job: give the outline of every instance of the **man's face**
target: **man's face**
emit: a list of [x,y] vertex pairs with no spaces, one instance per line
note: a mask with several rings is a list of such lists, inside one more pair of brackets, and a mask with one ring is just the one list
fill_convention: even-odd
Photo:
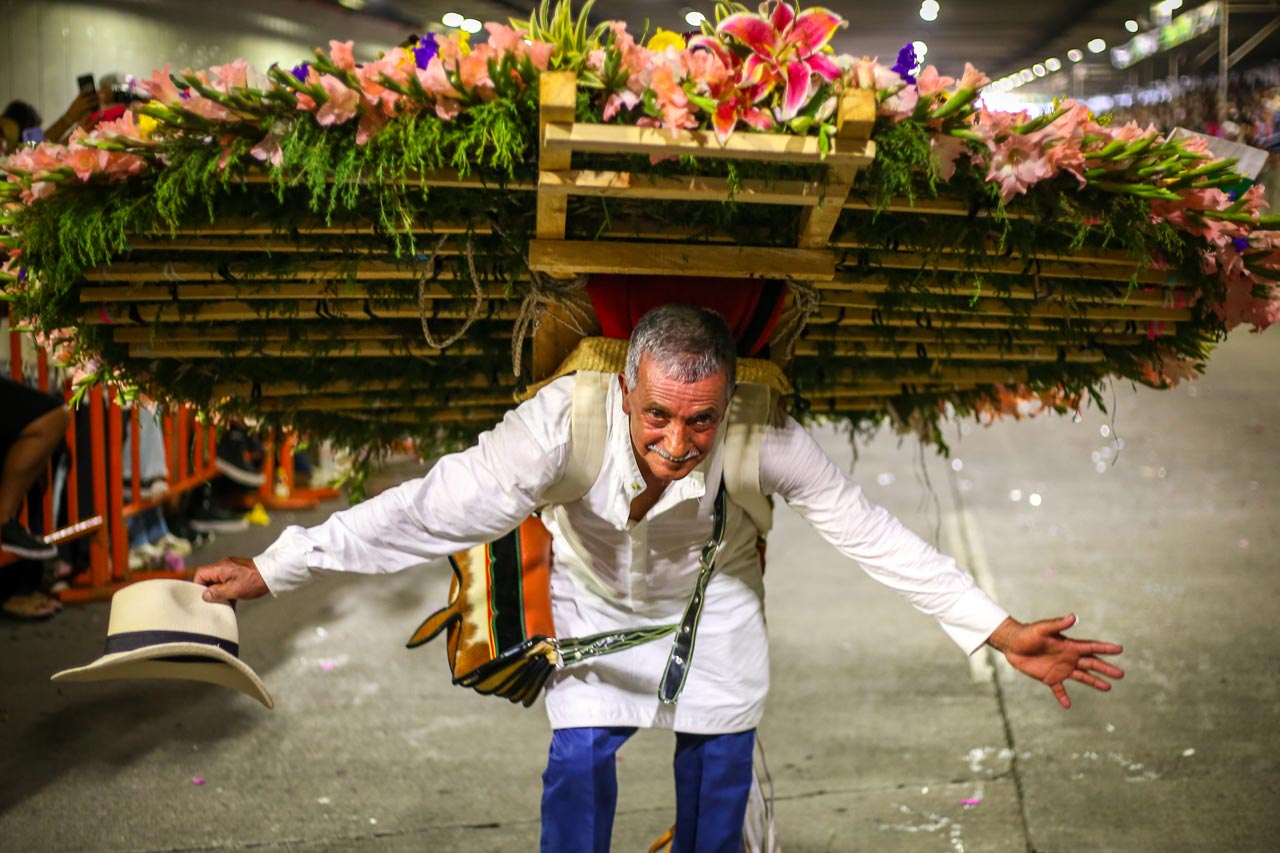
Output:
[[729,394],[725,373],[721,372],[692,383],[686,383],[669,374],[646,353],[639,364],[636,387],[630,389],[622,379],[623,409],[629,418],[631,441],[639,465],[650,485],[655,481],[667,483],[686,477],[703,460],[713,445],[727,409]]

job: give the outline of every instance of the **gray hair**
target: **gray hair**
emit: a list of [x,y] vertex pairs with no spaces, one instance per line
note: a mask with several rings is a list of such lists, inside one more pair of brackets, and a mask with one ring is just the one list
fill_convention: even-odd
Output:
[[696,382],[723,371],[727,379],[727,389],[731,392],[736,382],[736,343],[723,317],[713,310],[689,305],[667,304],[651,310],[640,319],[631,335],[624,375],[628,386],[634,388],[638,381],[639,366],[643,355],[648,354],[668,373],[685,383]]

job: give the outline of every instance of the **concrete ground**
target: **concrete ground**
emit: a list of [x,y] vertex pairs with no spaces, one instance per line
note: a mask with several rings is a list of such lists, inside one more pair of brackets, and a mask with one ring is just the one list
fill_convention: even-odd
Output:
[[[882,436],[859,445],[855,473],[868,493],[961,559],[1008,608],[1025,619],[1080,613],[1080,634],[1124,643],[1127,676],[1109,696],[1075,686],[1071,711],[1061,711],[1046,689],[983,654],[968,662],[934,625],[840,558],[785,508],[779,508],[766,576],[775,683],[762,733],[772,771],[782,845],[788,851],[1270,851],[1280,846],[1277,685],[1280,524],[1280,332],[1237,335],[1214,355],[1207,377],[1165,393],[1116,385],[1106,413],[948,430],[952,459],[919,454],[914,440]],[[530,851],[537,848],[539,777],[549,736],[543,715],[450,686],[441,648],[403,649],[410,631],[447,596],[447,575],[438,569],[382,578],[324,580],[280,599],[246,604],[239,613],[243,653],[278,700],[273,712],[230,690],[197,684],[154,682],[53,685],[50,673],[95,659],[106,632],[108,604],[73,607],[48,624],[0,626],[0,848],[7,850],[197,851],[227,849]],[[644,731],[620,753],[621,800],[613,849],[641,852],[672,820],[671,735]],[[255,553],[285,523],[319,518],[276,513],[271,528],[214,543],[205,556]],[[849,439],[828,430],[821,437],[834,456],[851,465]]]

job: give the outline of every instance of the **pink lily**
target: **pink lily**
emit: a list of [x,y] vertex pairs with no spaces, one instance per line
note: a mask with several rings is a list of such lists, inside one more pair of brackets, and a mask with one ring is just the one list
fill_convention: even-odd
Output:
[[785,87],[782,105],[775,111],[778,121],[785,122],[795,117],[811,97],[810,86],[814,73],[830,83],[840,78],[841,72],[837,64],[822,52],[838,28],[847,22],[828,10],[816,6],[798,13],[784,0],[776,0],[771,11],[767,2],[760,7],[761,14],[740,13],[728,16],[716,27],[719,33],[733,37],[753,51],[743,64],[742,79],[746,85],[767,81],[770,88],[781,83]]

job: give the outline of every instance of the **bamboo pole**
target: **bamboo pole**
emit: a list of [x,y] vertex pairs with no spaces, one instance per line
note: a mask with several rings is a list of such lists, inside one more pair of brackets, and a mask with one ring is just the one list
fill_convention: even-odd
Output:
[[[398,285],[392,290],[361,284],[334,280],[329,282],[281,283],[258,282],[246,285],[218,284],[197,285],[191,284],[174,285],[156,282],[124,286],[103,286],[81,287],[80,303],[197,301],[218,300],[361,300],[366,299],[385,300],[394,299],[417,300],[417,285]],[[423,287],[422,297],[425,301],[470,300],[474,295],[467,293],[452,293],[437,282]],[[505,285],[482,285],[481,290],[486,299],[505,302],[508,298]],[[455,277],[451,274],[441,274],[436,281],[463,281],[470,285],[468,276]]]
[[993,330],[921,329],[901,329],[889,330],[867,327],[826,330],[804,335],[803,340],[818,342],[841,342],[935,344],[945,346],[955,343],[975,344],[982,343],[998,347],[1008,344],[1048,345],[1073,347],[1089,345],[1124,346],[1139,346],[1149,341],[1147,334],[1099,333],[1088,333],[1072,336],[1061,333],[1026,331],[1015,329]]
[[1052,318],[1090,320],[1121,320],[1161,322],[1185,322],[1191,319],[1190,309],[1147,306],[1099,305],[1074,305],[1051,302],[1035,304],[1019,309],[1010,306],[1000,299],[990,298],[974,300],[960,297],[956,305],[942,308],[921,306],[883,307],[870,295],[855,293],[823,294],[823,306],[857,308],[879,312],[883,317],[907,313],[913,320],[920,315],[971,317],[977,315],[1007,317]]
[[616,243],[537,239],[530,242],[529,265],[531,269],[559,277],[569,277],[586,273],[673,275],[709,277],[737,276],[813,280],[829,280],[834,274],[831,253],[827,251],[783,248],[659,243]]
[[1169,321],[1142,322],[1131,320],[1092,320],[981,316],[955,313],[941,314],[903,310],[890,314],[873,310],[827,307],[808,319],[808,327],[821,335],[832,333],[833,329],[860,328],[880,329],[887,333],[895,329],[951,330],[1020,331],[1129,334],[1147,336],[1166,336],[1176,333],[1177,324]]
[[1095,363],[1105,361],[1104,355],[1099,352],[1046,345],[1037,347],[1017,346],[1004,349],[958,344],[928,348],[921,344],[909,344],[895,345],[883,342],[872,345],[845,342],[821,343],[801,340],[796,345],[796,357],[811,357],[828,356],[867,359],[940,359],[972,361],[977,360],[1043,362]]
[[[283,306],[257,305],[231,301],[200,303],[193,308],[172,303],[149,303],[126,307],[119,303],[80,313],[80,319],[83,324],[128,325],[146,325],[201,322],[228,322],[270,320],[305,320],[323,322],[336,319],[351,320],[368,320],[421,319],[421,311],[415,304],[373,306],[361,301],[320,300],[313,303],[287,303]],[[519,305],[490,303],[482,308],[478,320],[511,321],[519,315]],[[471,315],[470,309],[458,307],[438,307],[436,302],[428,313],[429,320],[463,320]]]
[[420,382],[400,377],[381,379],[372,378],[359,380],[333,380],[317,383],[307,383],[292,381],[276,381],[258,382],[248,381],[220,382],[213,386],[213,398],[232,397],[251,397],[260,398],[298,396],[319,393],[350,393],[358,391],[398,391],[433,390],[447,392],[457,390],[473,390],[479,388],[509,388],[513,393],[517,385],[516,379],[509,372],[488,374],[452,375],[445,381],[432,381]]
[[1061,285],[1061,279],[1054,279],[1039,288],[1022,285],[992,285],[989,276],[983,276],[984,283],[970,291],[952,284],[926,281],[905,286],[901,283],[880,275],[863,276],[840,270],[832,281],[819,283],[818,288],[821,292],[846,292],[875,293],[898,292],[911,296],[915,294],[945,296],[968,299],[984,295],[1007,299],[1043,301],[1068,299],[1080,302],[1094,302],[1120,305],[1170,307],[1193,304],[1196,300],[1196,294],[1190,290],[1158,285],[1129,290],[1126,286],[1116,285],[1114,294],[1106,293],[1106,285],[1084,284],[1068,287]]
[[432,392],[399,397],[366,394],[334,395],[304,395],[293,397],[271,397],[255,400],[255,406],[262,411],[288,411],[295,410],[336,411],[348,409],[358,409],[372,411],[431,408],[467,408],[488,407],[492,408],[513,407],[517,404],[513,395],[451,396]]
[[668,177],[631,172],[580,170],[563,170],[540,172],[540,192],[580,196],[656,200],[774,204],[811,207],[820,203],[826,188],[818,182],[747,180],[733,183],[723,178],[704,176]]
[[483,356],[489,352],[487,348],[461,342],[441,351],[421,344],[403,343],[391,344],[378,341],[365,341],[319,352],[313,344],[268,343],[260,345],[221,348],[204,346],[198,343],[181,343],[129,344],[130,357],[143,358],[217,359],[260,356],[293,358],[400,357],[446,358]]
[[[1029,277],[1079,279],[1089,279],[1127,283],[1136,279],[1137,284],[1165,285],[1170,275],[1165,271],[1139,269],[1136,264],[1132,270],[1119,269],[1113,264],[1103,264],[1091,261],[1078,263],[1062,261],[1025,261],[1017,259],[985,258],[987,265],[973,266],[967,259],[910,252],[898,252],[876,249],[866,251],[868,266],[873,269],[935,270],[992,274],[1004,274]],[[837,270],[859,266],[859,249],[847,249],[844,256],[837,263]]]

